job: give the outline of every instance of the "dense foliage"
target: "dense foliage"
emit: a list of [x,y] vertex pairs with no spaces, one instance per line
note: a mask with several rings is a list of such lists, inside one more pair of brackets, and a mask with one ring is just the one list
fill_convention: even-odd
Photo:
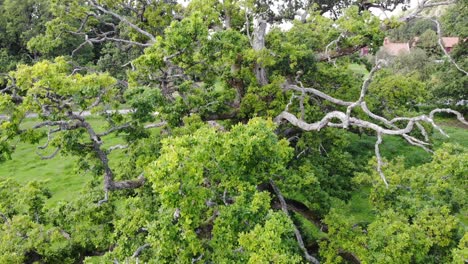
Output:
[[[436,148],[430,145],[432,132],[438,129],[432,115],[417,117],[438,105],[452,105],[465,112],[467,78],[466,33],[466,0],[448,8],[440,20],[446,33],[462,38],[448,58],[438,45],[439,36],[431,18],[410,20],[380,19],[368,10],[373,7],[391,9],[407,1],[319,1],[317,5],[307,1],[235,1],[193,0],[184,6],[172,1],[108,0],[0,0],[0,165],[11,157],[18,145],[25,142],[37,146],[38,159],[63,159],[76,156],[76,170],[93,176],[76,197],[53,203],[47,182],[36,181],[33,174],[26,185],[0,174],[0,263],[319,263],[465,263],[468,259],[466,227],[468,158],[467,145],[444,144]],[[403,137],[408,143],[434,153],[430,159],[412,163],[402,157],[380,158],[379,144],[385,134]],[[381,58],[377,53],[385,36],[404,41],[420,36],[420,45],[404,56]],[[363,197],[360,212],[349,213],[357,194]],[[298,115],[299,122],[277,118],[285,113]],[[371,55],[358,57],[359,50],[366,47]],[[303,124],[323,124],[314,129],[305,129]],[[376,144],[356,144],[370,137]],[[329,120],[322,119],[328,114],[337,114]],[[51,181],[64,176],[57,173]]]

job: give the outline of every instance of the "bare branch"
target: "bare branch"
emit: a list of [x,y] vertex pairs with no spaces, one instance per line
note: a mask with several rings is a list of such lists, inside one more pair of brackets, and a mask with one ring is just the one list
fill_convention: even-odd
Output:
[[167,122],[166,121],[162,121],[162,122],[152,124],[148,124],[143,127],[146,129],[148,129],[161,127],[167,125]]
[[375,153],[377,161],[377,170],[386,187],[388,188],[388,183],[384,174],[383,175],[382,166],[382,160],[379,147],[382,142],[382,138],[381,133],[377,133],[377,140],[375,144]]
[[110,134],[116,131],[124,129],[129,127],[132,125],[129,123],[125,123],[125,124],[113,127],[106,131],[98,134],[96,134],[100,137],[102,137]]
[[64,120],[60,121],[45,121],[35,125],[34,127],[33,125],[33,129],[37,129],[46,126],[55,126],[68,127],[69,125],[70,124],[66,121],[62,121]]
[[85,35],[85,41],[79,45],[76,49],[73,50],[71,56],[73,57],[77,51],[78,52],[81,49],[86,45],[88,44],[92,46],[93,46],[93,43],[101,43],[107,41],[121,42],[122,43],[136,46],[145,47],[149,47],[153,45],[152,43],[141,43],[139,42],[112,37],[108,37],[107,34],[112,32],[105,32],[107,33],[100,34],[95,38],[89,38],[88,35]]
[[191,264],[192,263],[193,264],[199,261],[203,258],[204,254],[201,254],[200,256],[196,258],[192,258]]
[[[361,89],[360,96],[358,100],[347,107],[346,114],[347,118],[346,121],[350,119],[349,118],[351,114],[352,109],[356,107],[356,106],[360,106],[363,102],[369,86],[373,77],[373,76],[378,69],[380,69],[381,61],[380,61],[376,63],[376,64],[370,72],[369,75],[364,82]],[[348,122],[344,123],[344,128],[348,127]]]
[[139,247],[138,248],[133,254],[131,257],[133,258],[137,258],[141,253],[143,250],[149,247],[151,247],[151,245],[147,243],[148,244],[145,244]]
[[80,26],[77,31],[77,32],[81,32],[84,28],[90,16],[95,16],[95,14],[93,13],[88,13],[85,18],[82,22]]
[[122,22],[126,24],[138,32],[146,36],[150,39],[152,43],[156,42],[156,39],[153,35],[127,20],[126,18],[116,13],[106,9],[98,4],[95,0],[88,1],[92,6],[96,8],[102,12],[110,15],[118,19]]
[[[293,228],[296,238],[297,241],[300,247],[304,254],[304,256],[309,263],[318,264],[320,263],[317,259],[309,254],[304,244],[301,234],[298,229],[294,223],[291,224],[293,224]],[[292,223],[292,219],[290,217],[287,204],[278,187],[277,187],[272,179],[270,179],[270,184],[279,200],[281,205],[282,210],[291,221]]]
[[99,206],[103,204],[104,203],[108,202],[108,192],[110,191],[106,190],[105,189],[105,194],[104,199],[98,201],[98,204]]
[[[98,38],[97,43],[103,42],[108,40],[112,41],[119,42],[131,45],[139,46],[144,47],[150,47],[154,44],[148,43],[142,43],[134,41],[127,40],[113,37],[105,37],[100,39],[99,40]],[[92,41],[91,39],[90,41]]]
[[329,61],[333,59],[345,56],[350,55],[358,51],[362,48],[366,46],[366,44],[361,44],[353,47],[349,47],[338,49],[333,52],[323,52],[316,55],[316,60],[321,61]]
[[431,119],[433,119],[434,115],[434,114],[439,113],[450,113],[456,115],[457,119],[463,124],[468,126],[468,122],[464,119],[463,115],[460,112],[447,108],[443,109],[435,109],[430,112],[429,117]]
[[306,93],[310,93],[321,98],[331,102],[338,105],[345,106],[349,106],[353,103],[352,102],[348,102],[338,99],[335,98],[316,89],[312,88],[302,88],[292,84],[284,84],[283,86],[283,90],[285,91],[289,90],[293,90],[301,92],[301,94],[303,90]]
[[92,42],[88,41],[90,40],[86,40],[82,43],[76,48],[72,51],[71,56],[74,57],[75,53],[79,51],[81,49],[86,45],[88,44],[92,46]]
[[117,190],[130,189],[134,189],[139,188],[145,184],[146,179],[143,175],[143,173],[136,179],[131,180],[115,181],[112,178],[112,180],[108,186],[109,190]]
[[51,137],[52,131],[50,128],[47,135],[47,141],[44,145],[40,146],[37,147],[37,148],[42,150],[47,148],[48,147],[51,140]]
[[[93,108],[97,106],[101,103],[103,95],[107,92],[107,89],[101,89],[99,92],[99,93],[95,101],[87,108],[88,110]],[[81,113],[85,110],[83,110],[80,114],[83,114]]]
[[124,149],[128,148],[128,145],[123,145],[117,144],[119,145],[115,145],[108,148],[107,152],[109,153],[115,150],[120,149]]
[[55,151],[51,154],[47,156],[44,156],[40,154],[40,153],[36,151],[36,154],[40,156],[42,160],[46,160],[54,158],[59,152],[62,149],[59,147],[57,147]]
[[[460,122],[468,125],[462,114],[451,109],[436,109],[432,110],[429,116],[423,115],[412,117],[397,117],[390,120],[371,112],[368,108],[364,99],[369,85],[373,75],[379,67],[379,62],[372,70],[368,78],[363,84],[360,96],[358,100],[354,102],[348,102],[337,99],[312,88],[305,88],[294,85],[286,84],[282,86],[285,91],[292,90],[310,93],[321,98],[340,106],[347,106],[346,113],[339,111],[333,111],[328,113],[319,121],[312,123],[305,122],[302,117],[298,118],[293,114],[288,112],[287,110],[294,97],[291,97],[291,100],[286,107],[286,111],[284,111],[275,118],[275,122],[280,123],[285,119],[291,124],[305,131],[319,131],[326,126],[346,128],[352,126],[374,130],[377,134],[377,141],[375,146],[375,150],[378,163],[378,171],[386,186],[389,186],[381,169],[382,165],[380,154],[379,146],[382,140],[382,135],[398,135],[403,137],[406,141],[412,145],[420,147],[429,152],[433,152],[425,146],[429,145],[428,136],[424,128],[419,122],[424,122],[428,123],[442,134],[448,137],[448,135],[434,122],[433,118],[434,114],[443,112],[448,113],[455,114]],[[352,109],[359,106],[367,116],[384,124],[385,128],[375,123],[350,116]],[[412,132],[415,125],[422,133],[426,141],[421,140],[409,135]],[[397,122],[406,122],[406,127],[400,128],[394,124]],[[340,120],[340,123],[335,123],[331,120]]]
[[167,63],[169,60],[180,55],[185,52],[186,48],[184,48],[180,50],[173,54],[166,56],[163,57],[163,62]]
[[461,68],[450,55],[445,48],[444,45],[442,37],[443,36],[442,33],[441,26],[438,20],[433,18],[431,20],[436,24],[437,28],[438,39],[438,43],[445,55],[449,60],[458,70],[466,75],[468,75],[468,72]]
[[[361,109],[370,117],[383,123],[388,127],[393,128],[397,128],[395,125],[385,118],[374,114],[368,108],[365,101],[361,103]],[[412,145],[417,146],[422,148],[426,151],[432,153],[433,151],[427,148],[425,145],[429,145],[429,143],[425,142],[413,137],[406,134],[402,135],[405,140]],[[416,126],[417,125],[421,126],[420,122],[416,122]]]
[[336,39],[332,41],[328,44],[327,44],[325,48],[325,52],[324,54],[327,58],[328,61],[331,62],[331,58],[329,50],[332,45],[338,45],[338,42],[343,38],[346,36],[346,32],[342,32]]

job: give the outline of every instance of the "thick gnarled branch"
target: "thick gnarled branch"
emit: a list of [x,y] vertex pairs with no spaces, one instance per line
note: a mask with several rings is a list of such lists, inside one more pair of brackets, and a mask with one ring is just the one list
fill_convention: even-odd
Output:
[[[320,120],[313,123],[307,123],[303,117],[299,118],[288,111],[290,105],[294,96],[291,99],[290,103],[286,106],[286,110],[279,114],[275,119],[275,123],[281,123],[284,119],[292,125],[306,131],[319,131],[325,127],[337,127],[346,129],[350,126],[373,130],[377,135],[377,140],[375,146],[375,152],[377,160],[377,170],[384,183],[388,188],[388,183],[382,170],[382,159],[380,153],[380,147],[383,135],[395,135],[402,136],[406,141],[412,145],[420,147],[429,152],[432,151],[426,147],[430,145],[427,133],[421,123],[426,122],[445,136],[449,137],[433,120],[434,114],[439,113],[448,113],[455,114],[458,120],[464,124],[468,125],[462,114],[452,109],[435,109],[431,111],[429,115],[421,115],[413,117],[397,117],[390,120],[373,113],[368,109],[365,101],[365,97],[373,76],[383,62],[378,62],[371,71],[368,78],[364,82],[362,86],[359,98],[354,102],[349,102],[338,99],[328,95],[314,88],[304,88],[300,82],[301,87],[296,85],[288,84],[283,85],[284,91],[291,90],[301,92],[302,96],[306,93],[313,95],[337,105],[347,107],[346,112],[338,111],[332,111],[328,113]],[[372,121],[363,120],[352,116],[352,110],[359,106],[363,111]],[[410,135],[415,126],[424,135],[424,140],[418,139]],[[396,125],[397,122],[406,122],[406,126],[401,128]],[[301,113],[303,113],[302,101],[301,103]],[[384,126],[378,124],[380,121]]]

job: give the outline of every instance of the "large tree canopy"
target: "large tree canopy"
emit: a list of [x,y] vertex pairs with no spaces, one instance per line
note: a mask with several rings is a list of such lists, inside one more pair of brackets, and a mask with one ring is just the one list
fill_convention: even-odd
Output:
[[[0,166],[14,154],[18,145],[26,142],[35,146],[39,159],[76,158],[76,170],[94,176],[77,197],[54,204],[46,203],[52,195],[45,182],[31,180],[26,186],[0,175],[0,263],[140,263],[462,263],[467,261],[466,233],[467,145],[433,145],[432,133],[446,135],[434,115],[455,116],[462,127],[468,125],[462,113],[446,107],[466,99],[466,28],[458,25],[467,3],[424,1],[415,9],[399,18],[380,19],[368,10],[372,7],[390,11],[407,1],[238,1],[194,0],[184,5],[169,1],[137,0],[46,0],[36,1],[0,0]],[[422,44],[408,54],[395,57],[374,56],[386,36],[407,41],[420,34]],[[427,159],[415,162],[382,154],[383,142],[394,139],[432,154]],[[368,213],[364,219],[350,212],[350,205],[358,194],[363,195]],[[460,42],[450,54],[441,48],[444,31],[460,36]],[[431,7],[453,4],[441,19],[431,14]],[[358,55],[362,47],[370,51],[369,58]],[[53,175],[52,182],[65,175]]]

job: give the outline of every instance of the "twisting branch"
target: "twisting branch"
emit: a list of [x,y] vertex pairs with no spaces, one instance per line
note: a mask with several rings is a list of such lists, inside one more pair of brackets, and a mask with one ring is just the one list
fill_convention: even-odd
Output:
[[[102,204],[108,200],[108,191],[127,189],[133,189],[141,187],[146,182],[142,172],[137,179],[132,180],[114,181],[114,174],[109,165],[108,155],[108,151],[104,151],[101,147],[103,143],[100,136],[110,133],[109,131],[99,134],[96,133],[90,124],[86,121],[84,117],[70,111],[66,114],[70,120],[66,121],[62,120],[58,121],[45,121],[35,125],[33,129],[41,128],[47,126],[57,126],[60,128],[53,131],[68,130],[72,130],[80,128],[85,128],[92,144],[93,149],[101,163],[104,169],[104,189],[106,193],[105,199],[101,200],[98,204]],[[51,156],[43,157],[45,159],[54,157],[60,149],[59,147]],[[25,129],[18,132],[21,133],[25,133]]]
[[170,55],[164,56],[163,58],[163,62],[168,63],[171,59],[180,55],[184,53],[186,49],[187,48],[182,48],[184,49],[179,50],[176,52]]
[[440,23],[437,19],[433,18],[431,18],[431,22],[432,21],[436,24],[438,37],[438,43],[445,55],[449,60],[458,70],[466,75],[468,75],[468,72],[461,68],[450,55],[445,48],[444,45],[442,37],[442,32]]
[[352,104],[352,102],[348,102],[338,99],[335,98],[316,89],[312,88],[302,88],[292,84],[284,84],[283,86],[283,90],[285,91],[292,90],[301,92],[309,93],[321,98],[338,105],[343,106],[348,106]]
[[460,112],[447,108],[443,109],[435,109],[430,112],[429,117],[431,119],[435,118],[434,117],[434,114],[439,113],[448,113],[456,115],[457,119],[463,124],[468,126],[468,123]]
[[156,38],[153,35],[127,20],[126,18],[116,13],[109,10],[98,4],[95,0],[92,0],[88,2],[94,7],[102,12],[110,15],[118,19],[132,28],[143,35],[147,36],[151,41],[152,43],[156,42]]
[[[88,107],[86,108],[89,110],[97,106],[102,102],[102,98],[105,94],[107,92],[107,88],[106,90],[105,88],[100,90],[97,97],[93,103]],[[84,111],[84,110],[80,112],[80,116]]]
[[[382,163],[379,146],[381,145],[383,135],[398,135],[403,137],[409,144],[420,147],[429,152],[433,152],[426,146],[430,145],[427,133],[421,123],[422,122],[428,123],[443,135],[449,137],[434,121],[433,116],[437,113],[448,113],[455,114],[458,120],[464,124],[468,125],[461,113],[451,109],[435,109],[431,111],[429,115],[423,115],[412,117],[397,117],[390,120],[373,113],[368,109],[365,101],[365,97],[369,86],[373,76],[383,62],[379,61],[371,71],[368,78],[364,81],[359,98],[354,102],[348,102],[330,96],[313,88],[304,88],[300,82],[301,86],[286,84],[282,85],[284,91],[292,90],[310,94],[340,106],[347,106],[346,112],[338,111],[332,111],[328,113],[320,120],[313,123],[308,123],[304,121],[302,116],[303,110],[301,101],[301,117],[299,118],[287,111],[294,97],[292,97],[290,103],[287,104],[286,109],[275,118],[275,123],[280,123],[286,119],[290,124],[299,128],[305,131],[319,131],[325,127],[330,127],[347,128],[350,126],[369,129],[375,131],[377,135],[377,140],[375,146],[375,151],[378,164],[377,169],[386,186],[388,187],[388,183],[382,171]],[[360,107],[368,117],[375,121],[369,121],[350,116],[355,107]],[[417,139],[413,136],[409,135],[413,130],[415,126],[419,129],[424,137],[424,140]],[[406,126],[401,128],[396,125],[397,122],[406,122]],[[376,121],[384,124],[384,127],[374,122]],[[338,119],[340,123],[331,122]]]
[[98,158],[101,162],[104,169],[104,189],[106,192],[109,191],[125,189],[133,189],[141,187],[145,182],[145,178],[142,173],[137,179],[133,180],[115,181],[114,178],[114,174],[109,165],[108,157],[106,152],[101,149],[102,141],[98,134],[94,130],[88,122],[87,123],[83,116],[77,115],[70,111],[68,112],[68,116],[70,119],[78,121],[79,126],[85,128],[93,145],[93,149],[96,153]]
[[350,55],[358,51],[362,48],[366,46],[366,44],[362,44],[352,47],[340,48],[336,50],[335,51],[335,52],[327,54],[326,52],[319,53],[315,56],[317,61],[329,61],[332,59],[333,59],[345,56]]
[[47,140],[45,144],[41,146],[39,146],[36,148],[43,150],[47,148],[48,147],[51,140],[51,134],[52,130],[50,129],[49,128],[47,136]]
[[[304,244],[301,233],[300,232],[294,223],[291,224],[293,224],[293,229],[299,246],[303,252],[306,259],[309,263],[318,264],[320,263],[317,259],[309,254]],[[282,210],[291,221],[292,222],[292,220],[289,214],[288,207],[284,198],[281,193],[281,192],[272,179],[270,179],[270,184],[279,200],[281,205]]]
[[325,52],[324,54],[327,58],[328,62],[331,62],[331,58],[329,50],[332,45],[334,45],[338,46],[338,42],[343,38],[346,36],[346,32],[342,32],[336,39],[332,41],[328,44],[327,44],[325,48]]
[[[382,61],[378,61],[374,67],[372,69],[369,74],[369,75],[364,82],[361,89],[360,96],[358,100],[347,107],[346,114],[347,118],[346,121],[348,121],[351,114],[352,109],[356,107],[361,105],[364,101],[365,96],[367,92],[369,86],[375,73],[380,67]],[[344,128],[348,127],[348,122],[344,123]]]
[[[371,112],[368,108],[365,101],[361,103],[361,109],[371,118],[383,123],[388,127],[397,129],[398,127],[385,118],[377,115]],[[405,134],[403,135],[402,135],[405,140],[412,145],[420,147],[426,151],[431,153],[434,152],[426,147],[426,146],[431,144],[427,143],[429,141],[427,138],[426,142],[425,142],[406,134]],[[416,122],[416,124],[421,126],[420,122]]]
[[84,28],[90,16],[95,16],[95,14],[93,13],[87,13],[85,18],[83,19],[82,23],[81,23],[79,28],[78,28],[77,32],[81,32]]

